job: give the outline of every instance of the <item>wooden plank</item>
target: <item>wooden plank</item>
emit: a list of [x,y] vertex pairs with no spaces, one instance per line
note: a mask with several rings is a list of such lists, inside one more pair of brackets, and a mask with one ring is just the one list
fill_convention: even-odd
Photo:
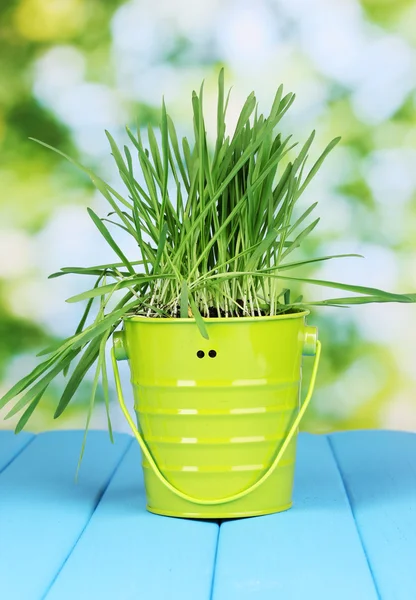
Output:
[[326,437],[301,434],[299,440],[293,509],[286,512],[267,516],[233,521],[221,525],[213,596],[213,600],[240,600],[256,598],[263,600],[319,598],[319,600],[350,600],[357,598],[376,600],[377,595],[346,495],[336,464]]
[[416,435],[411,433],[380,431],[358,431],[331,435],[330,439],[349,497],[363,545],[367,555],[380,596],[384,600],[408,600],[416,598],[416,577],[415,570],[416,548]]
[[0,433],[0,473],[18,456],[33,439],[34,435],[24,432],[17,435],[12,431],[1,430]]
[[87,524],[114,471],[131,442],[131,437],[118,435],[113,446],[104,432],[90,432],[78,485],[74,479],[83,432],[54,432],[37,435],[35,439],[0,475],[0,597],[5,600],[41,600]]
[[112,600],[116,599],[129,600],[145,599],[154,600],[210,600],[219,525],[207,522],[162,517],[147,512],[141,469],[141,460],[139,448],[135,443],[128,452],[99,505],[90,522],[47,596],[45,600]]

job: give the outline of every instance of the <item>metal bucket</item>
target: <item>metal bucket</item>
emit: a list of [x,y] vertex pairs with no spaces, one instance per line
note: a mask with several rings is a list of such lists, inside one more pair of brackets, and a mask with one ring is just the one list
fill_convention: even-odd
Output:
[[[123,411],[142,449],[144,476],[148,511],[164,515],[191,518],[233,518],[267,514],[285,510],[291,507],[298,426],[312,395],[320,354],[316,328],[306,326],[307,311],[287,315],[272,317],[205,319],[209,340],[203,338],[193,320],[132,317],[125,319],[124,330],[114,335],[113,362],[118,397]],[[138,428],[128,412],[123,399],[116,360],[129,359],[133,385]],[[304,403],[300,404],[300,387],[302,354],[316,356],[308,393]]]

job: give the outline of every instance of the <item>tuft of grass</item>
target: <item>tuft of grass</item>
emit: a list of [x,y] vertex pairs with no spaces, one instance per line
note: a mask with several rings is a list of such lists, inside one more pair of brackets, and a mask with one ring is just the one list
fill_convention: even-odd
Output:
[[[111,424],[108,408],[108,384],[105,351],[107,341],[126,316],[136,314],[151,318],[192,318],[204,337],[209,336],[203,319],[215,316],[225,318],[271,316],[302,310],[310,306],[340,306],[377,302],[415,302],[416,295],[400,295],[373,288],[290,276],[287,272],[312,263],[356,255],[352,254],[316,257],[290,262],[290,256],[316,228],[320,219],[308,220],[318,204],[312,203],[294,220],[295,205],[340,138],[331,141],[311,167],[306,166],[315,135],[313,131],[301,148],[279,132],[279,124],[296,97],[279,86],[268,116],[259,113],[255,94],[251,93],[242,107],[234,132],[228,133],[226,127],[227,96],[224,87],[224,73],[221,69],[218,80],[216,141],[212,150],[208,144],[203,109],[204,86],[192,94],[193,140],[179,139],[174,123],[162,101],[160,129],[158,133],[149,125],[147,132],[148,145],[143,142],[141,131],[126,130],[135,154],[126,146],[119,148],[110,133],[106,133],[125,193],[121,194],[93,172],[59,150],[37,140],[41,144],[63,156],[87,175],[109,204],[110,213],[101,218],[88,208],[89,216],[116,256],[116,262],[88,267],[64,267],[51,278],[70,274],[94,276],[97,280],[92,288],[71,298],[69,302],[86,301],[86,308],[74,335],[41,353],[46,358],[0,399],[0,408],[12,402],[7,418],[24,409],[15,431],[24,428],[52,380],[62,372],[69,377],[55,411],[56,419],[66,410],[87,372],[95,365],[95,375],[86,424],[88,430],[100,378],[106,403],[110,436]],[[345,291],[355,295],[316,302],[292,297],[290,283],[301,282]],[[137,243],[137,255],[130,261],[110,233],[113,226],[121,227]]]

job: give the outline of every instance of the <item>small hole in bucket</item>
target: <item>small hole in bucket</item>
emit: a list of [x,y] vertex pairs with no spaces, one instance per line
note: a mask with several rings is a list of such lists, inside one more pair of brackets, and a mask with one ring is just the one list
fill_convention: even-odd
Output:
[[208,354],[209,354],[209,357],[214,358],[217,356],[217,352],[214,350],[210,350]]
[[205,355],[204,351],[200,350],[198,351],[197,352],[197,357],[201,359],[205,356]]

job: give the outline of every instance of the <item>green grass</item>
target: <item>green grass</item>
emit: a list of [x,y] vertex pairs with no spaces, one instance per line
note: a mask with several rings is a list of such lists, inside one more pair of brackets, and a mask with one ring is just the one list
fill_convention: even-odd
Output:
[[[342,306],[375,302],[414,302],[416,295],[399,295],[372,288],[291,276],[290,272],[308,264],[354,255],[323,256],[291,261],[291,255],[315,229],[320,219],[311,217],[318,203],[311,204],[294,220],[295,206],[339,138],[331,141],[314,164],[308,167],[308,158],[314,139],[314,131],[300,148],[279,132],[279,123],[294,101],[293,93],[284,95],[282,85],[277,91],[269,115],[260,114],[254,93],[250,94],[242,108],[234,132],[226,132],[226,113],[229,95],[224,94],[224,72],[219,73],[216,140],[213,148],[208,144],[203,111],[203,88],[192,94],[193,140],[180,139],[163,101],[159,134],[149,126],[145,146],[141,132],[127,131],[134,153],[125,145],[121,150],[107,131],[107,137],[125,192],[123,196],[86,167],[45,143],[39,142],[63,156],[86,173],[109,204],[110,213],[101,218],[88,208],[89,216],[115,254],[115,263],[85,267],[65,267],[50,277],[72,274],[97,277],[93,288],[67,300],[71,302],[86,301],[85,312],[74,335],[42,353],[45,359],[0,400],[0,407],[13,403],[6,418],[24,410],[15,430],[19,431],[25,426],[52,380],[62,372],[69,377],[55,412],[56,419],[65,411],[89,369],[95,365],[95,375],[86,424],[88,428],[100,379],[108,408],[108,385],[105,355],[106,343],[126,315],[137,314],[153,318],[179,317],[193,318],[202,335],[208,337],[204,318],[218,316],[225,318],[238,317],[274,316],[318,305]],[[292,287],[304,282],[348,292],[355,295],[316,302],[293,297]],[[111,230],[115,225],[134,238],[138,252],[131,261],[114,240]]]

